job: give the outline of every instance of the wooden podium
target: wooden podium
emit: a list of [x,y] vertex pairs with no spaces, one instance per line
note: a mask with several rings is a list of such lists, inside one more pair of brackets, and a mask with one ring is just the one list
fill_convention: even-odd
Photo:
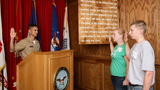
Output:
[[73,50],[65,50],[63,51],[45,52],[33,52],[28,56],[21,62],[17,65],[17,90],[56,90],[55,85],[55,77],[59,68],[64,67],[68,70],[68,78],[69,76],[68,84],[65,90],[73,90]]

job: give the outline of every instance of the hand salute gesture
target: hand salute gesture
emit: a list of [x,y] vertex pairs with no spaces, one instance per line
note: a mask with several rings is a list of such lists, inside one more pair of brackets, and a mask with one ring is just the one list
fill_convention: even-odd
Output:
[[11,28],[10,31],[10,36],[11,38],[15,38],[16,37],[16,33],[14,28]]

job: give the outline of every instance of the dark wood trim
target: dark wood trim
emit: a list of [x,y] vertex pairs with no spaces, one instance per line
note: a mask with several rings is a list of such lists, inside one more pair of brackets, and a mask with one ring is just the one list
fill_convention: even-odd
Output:
[[65,0],[68,2],[66,3],[71,3],[79,0]]
[[83,86],[83,88],[79,86],[76,86],[75,84],[74,89],[77,90],[96,90],[94,89],[88,88],[84,88]]
[[98,57],[90,56],[78,55],[73,56],[76,58],[86,59],[93,60],[100,60],[107,61],[111,61],[111,57]]

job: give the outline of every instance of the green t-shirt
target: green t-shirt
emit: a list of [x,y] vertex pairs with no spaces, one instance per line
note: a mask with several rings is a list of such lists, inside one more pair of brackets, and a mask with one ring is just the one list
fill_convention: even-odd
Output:
[[117,48],[117,44],[111,54],[111,64],[110,69],[111,75],[116,76],[126,76],[126,63],[124,57],[126,55],[125,48],[125,44],[122,45],[118,47]]

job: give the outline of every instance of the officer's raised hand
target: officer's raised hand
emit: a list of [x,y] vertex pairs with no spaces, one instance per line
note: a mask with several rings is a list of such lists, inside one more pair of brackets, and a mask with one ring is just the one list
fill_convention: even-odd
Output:
[[13,27],[10,29],[10,36],[11,38],[15,38],[16,37],[16,33]]

